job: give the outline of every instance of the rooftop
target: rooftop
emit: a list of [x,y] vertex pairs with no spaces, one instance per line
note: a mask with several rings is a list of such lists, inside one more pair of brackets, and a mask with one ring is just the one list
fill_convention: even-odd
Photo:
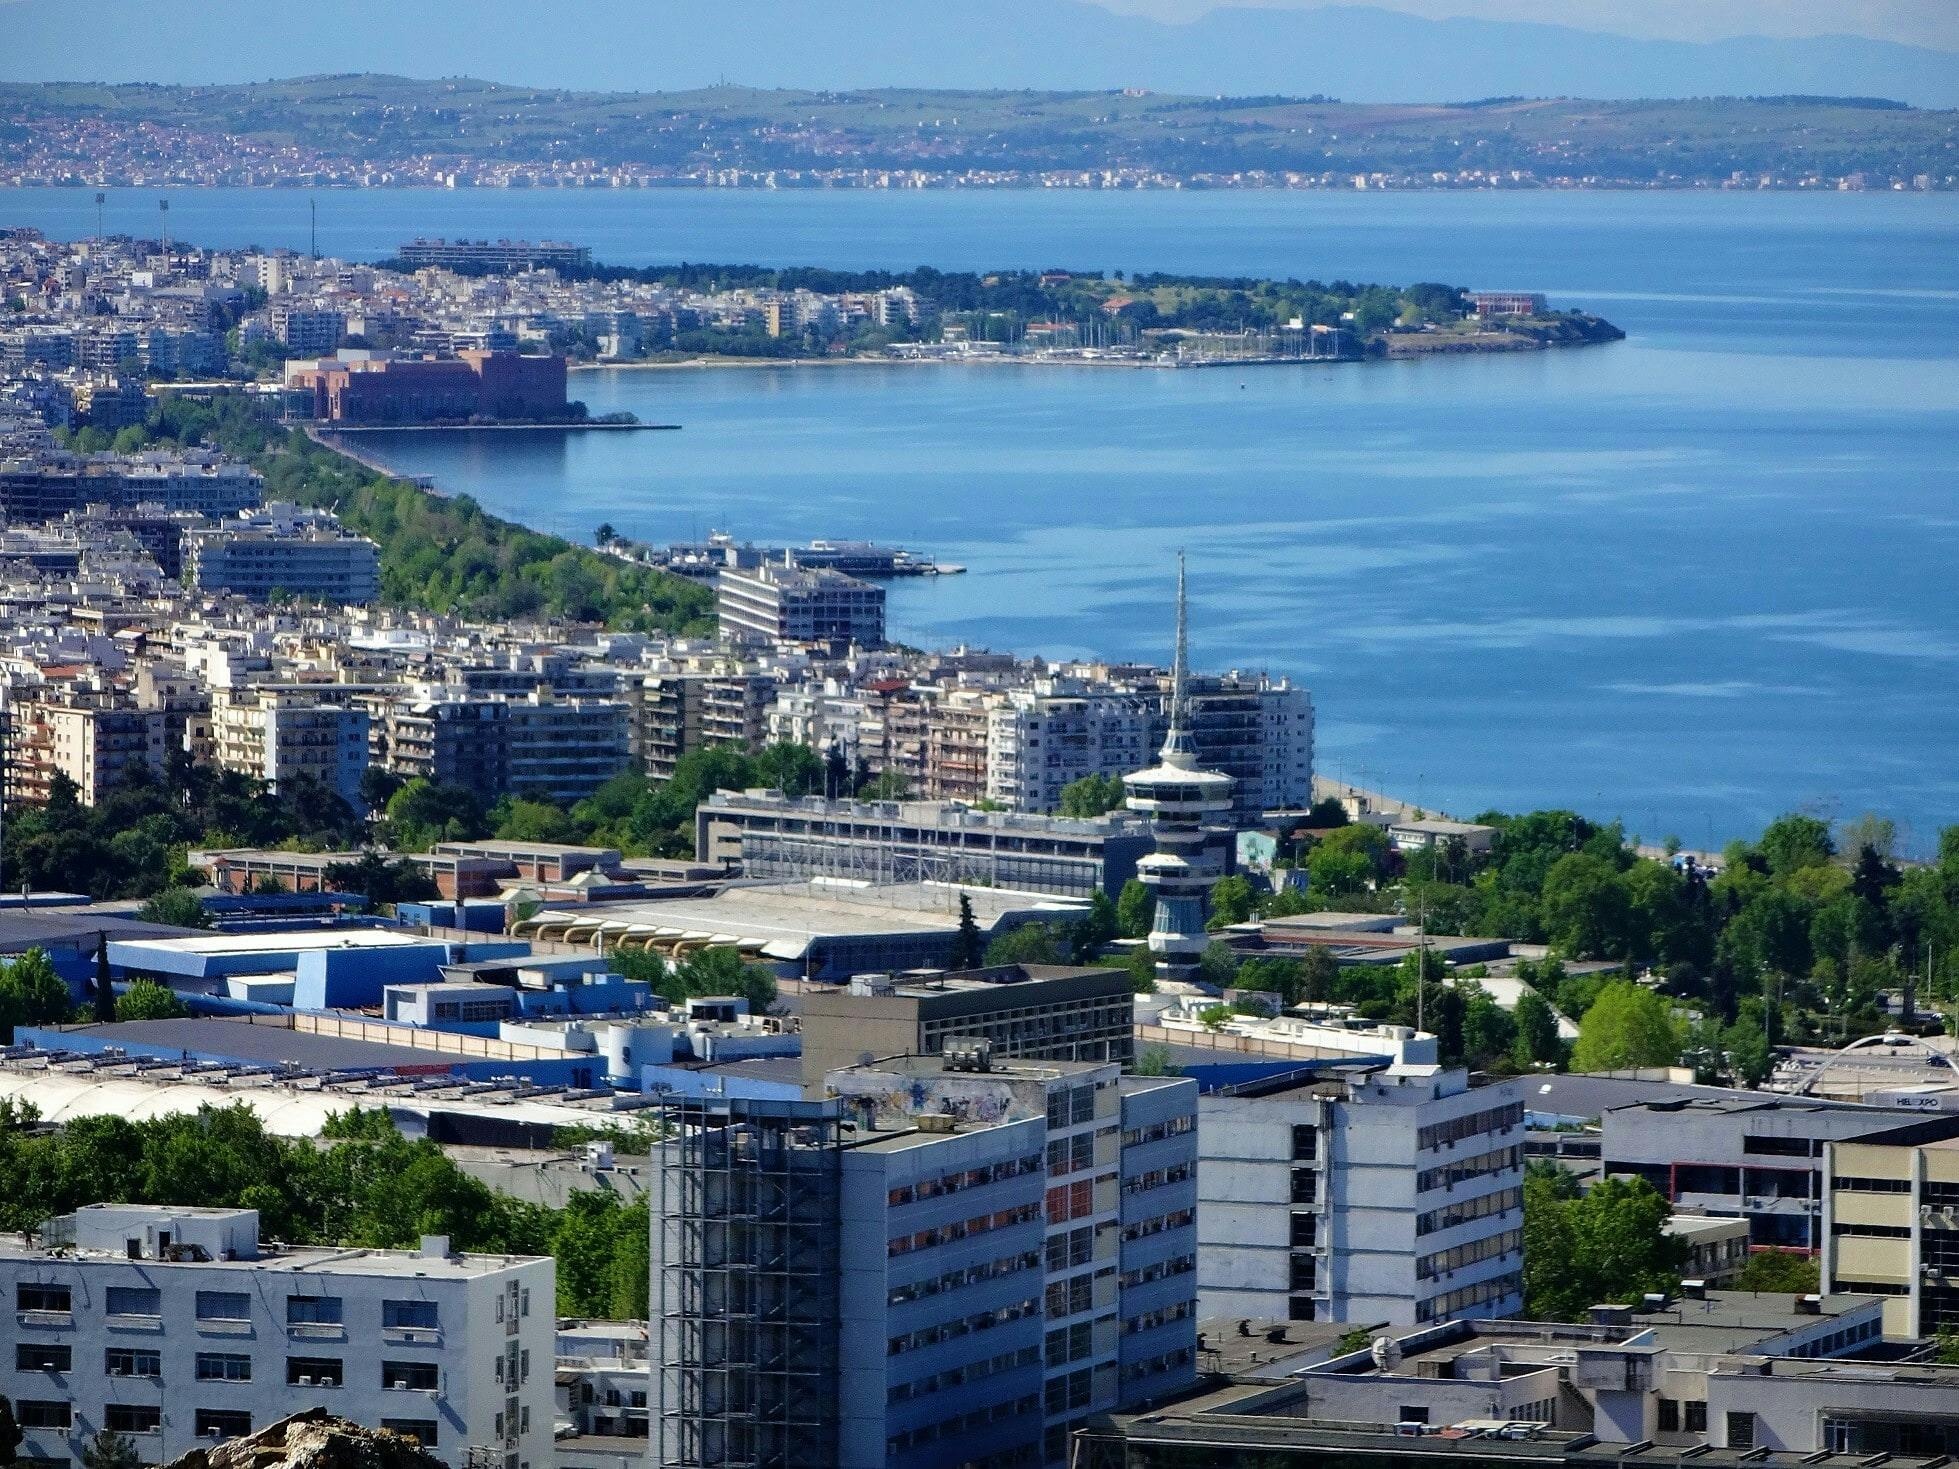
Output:
[[344,1038],[292,1029],[281,1015],[264,1024],[248,1017],[197,1017],[87,1024],[49,1029],[66,1043],[93,1049],[103,1045],[121,1047],[132,1053],[176,1052],[186,1057],[220,1058],[256,1064],[283,1065],[318,1071],[395,1070],[399,1067],[425,1073],[432,1067],[444,1070],[463,1058],[416,1047]]
[[[178,953],[215,955],[266,951],[279,952],[425,947],[435,942],[420,936],[383,929],[357,928],[339,928],[255,934],[199,934],[182,936],[183,930],[172,930],[148,946]],[[143,937],[136,935],[121,935],[125,938]]]

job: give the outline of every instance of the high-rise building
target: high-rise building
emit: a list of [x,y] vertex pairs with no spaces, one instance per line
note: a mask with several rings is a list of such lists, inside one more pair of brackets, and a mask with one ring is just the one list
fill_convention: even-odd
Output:
[[712,1096],[670,1101],[662,1112],[671,1132],[654,1159],[652,1312],[657,1335],[652,1420],[655,1462],[676,1466],[1027,1466],[1065,1463],[1070,1432],[1085,1418],[1182,1390],[1195,1378],[1194,1084],[1181,1078],[1124,1078],[1115,1064],[995,1060],[976,1039],[934,1057],[903,1057],[831,1073],[826,1101],[765,1101]]
[[1464,1071],[1393,1067],[1377,1062],[1304,1064],[1299,1071],[1210,1093],[1200,1101],[1199,1299],[1204,1317],[1410,1324],[1514,1314],[1521,1309],[1523,1107],[1520,1081],[1472,1088]]
[[24,691],[7,700],[6,748],[4,752],[4,798],[7,803],[41,804],[47,801],[55,774],[62,774],[74,783],[79,801],[92,806],[139,767],[160,777],[166,764],[166,717],[161,710],[140,707],[128,693],[112,689],[54,686]]
[[34,1236],[0,1235],[0,1297],[10,1321],[0,1386],[24,1432],[21,1461],[67,1465],[100,1432],[126,1434],[143,1462],[162,1463],[323,1404],[357,1424],[404,1433],[451,1465],[473,1464],[484,1450],[508,1469],[540,1469],[552,1462],[555,1270],[552,1259],[458,1254],[445,1237],[426,1237],[418,1250],[350,1250],[262,1243],[257,1210],[95,1204],[49,1222]]
[[365,604],[379,593],[379,548],[373,541],[342,529],[331,512],[301,509],[290,504],[276,503],[208,529],[190,531],[182,540],[185,573],[199,590],[231,592],[260,601],[283,595],[348,604]]
[[1157,850],[1139,864],[1140,879],[1152,889],[1157,900],[1148,945],[1157,958],[1157,975],[1166,980],[1187,980],[1195,971],[1210,941],[1205,927],[1208,896],[1221,870],[1204,825],[1231,810],[1232,778],[1200,768],[1188,727],[1188,661],[1187,600],[1183,558],[1179,554],[1175,653],[1173,665],[1169,728],[1156,766],[1124,776],[1128,808],[1152,816]]
[[370,715],[364,710],[327,700],[326,693],[298,688],[267,689],[251,687],[218,689],[214,695],[211,720],[214,755],[218,765],[258,778],[275,790],[296,777],[311,777],[334,791],[356,809],[361,809],[360,783],[369,762]]

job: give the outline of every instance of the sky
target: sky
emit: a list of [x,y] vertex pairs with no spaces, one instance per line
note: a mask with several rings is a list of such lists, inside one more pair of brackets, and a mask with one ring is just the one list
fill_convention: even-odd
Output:
[[[1952,0],[1366,0],[1380,7],[1433,18],[1464,17],[1542,22],[1618,34],[1701,41],[1741,35],[1798,36],[1846,34],[1959,51],[1959,4]],[[1214,0],[1096,0],[1110,10],[1172,21],[1185,20],[1216,7]],[[1307,9],[1317,0],[1231,0],[1233,4]]]

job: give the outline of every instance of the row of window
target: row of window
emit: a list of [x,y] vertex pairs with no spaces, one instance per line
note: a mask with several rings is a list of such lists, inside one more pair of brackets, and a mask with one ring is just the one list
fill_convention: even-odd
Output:
[[1091,1264],[1095,1256],[1096,1226],[1087,1225],[1050,1236],[1045,1243],[1046,1269],[1051,1274]]
[[[293,1295],[285,1301],[285,1319],[289,1325],[341,1325],[344,1319],[344,1299],[337,1296]],[[16,1285],[16,1310],[23,1312],[73,1314],[73,1291],[68,1284],[21,1282]],[[155,1317],[161,1315],[161,1291],[153,1287],[109,1286],[104,1292],[104,1315]],[[195,1309],[198,1320],[248,1322],[252,1320],[252,1298],[249,1293],[200,1290],[195,1295]],[[382,1302],[383,1327],[389,1329],[410,1328],[435,1329],[439,1326],[438,1303],[424,1300],[386,1300]],[[523,1291],[523,1314],[528,1314],[528,1290]]]
[[997,1403],[988,1408],[978,1409],[956,1418],[890,1436],[887,1440],[887,1453],[894,1456],[912,1449],[977,1430],[987,1424],[1035,1412],[1039,1406],[1039,1399],[1031,1394],[1012,1401]]
[[1046,1162],[1048,1177],[1053,1178],[1093,1168],[1096,1135],[1091,1132],[1051,1140],[1046,1146]]
[[1045,1410],[1049,1416],[1089,1407],[1093,1400],[1093,1368],[1083,1368],[1048,1381],[1045,1386]]
[[[249,1382],[253,1380],[253,1357],[244,1354],[200,1352],[194,1355],[193,1372],[198,1382]],[[73,1347],[65,1343],[16,1343],[15,1370],[66,1374],[73,1370]],[[287,1385],[341,1386],[345,1378],[342,1358],[292,1356],[286,1359]],[[104,1373],[110,1377],[160,1377],[162,1364],[160,1351],[112,1346],[104,1352]],[[386,1360],[381,1363],[381,1387],[410,1387],[420,1389],[437,1387],[437,1364]]]
[[1194,1167],[1186,1162],[1163,1169],[1153,1169],[1124,1180],[1121,1191],[1127,1196],[1161,1187],[1187,1182],[1194,1176]]
[[1030,1155],[1000,1163],[892,1189],[888,1195],[888,1204],[894,1207],[1041,1171],[1041,1161],[1038,1156]]
[[1166,1121],[1140,1128],[1126,1130],[1123,1134],[1123,1147],[1129,1147],[1162,1140],[1167,1138],[1187,1134],[1195,1129],[1196,1117],[1186,1114]]
[[1417,1278],[1427,1280],[1443,1273],[1522,1250],[1522,1232],[1521,1228],[1504,1231],[1417,1259]]
[[1124,1272],[1121,1278],[1121,1286],[1125,1290],[1161,1279],[1195,1271],[1196,1259],[1194,1253],[1172,1257],[1135,1270]]
[[1018,1320],[1037,1313],[1041,1304],[1036,1298],[1030,1298],[994,1310],[982,1312],[962,1319],[942,1323],[888,1338],[887,1355],[894,1356]]
[[1049,1320],[1078,1314],[1094,1308],[1094,1284],[1096,1279],[1115,1273],[1112,1266],[1091,1274],[1084,1274],[1049,1282],[1045,1290],[1045,1313]]
[[1522,1207],[1522,1188],[1511,1187],[1471,1198],[1454,1201],[1440,1208],[1418,1215],[1415,1234],[1419,1237],[1478,1219],[1509,1213]]
[[1047,1190],[1045,1201],[1045,1216],[1048,1224],[1054,1225],[1089,1216],[1096,1212],[1095,1195],[1095,1179],[1083,1179],[1070,1184],[1057,1185]]
[[1883,1334],[1881,1321],[1874,1318],[1842,1327],[1835,1331],[1802,1344],[1789,1352],[1789,1356],[1801,1358],[1820,1358],[1834,1356],[1853,1346]]
[[1127,1364],[1122,1369],[1121,1378],[1125,1385],[1163,1373],[1179,1370],[1190,1365],[1194,1359],[1194,1350],[1188,1347],[1181,1347],[1167,1353]]
[[1912,1186],[1909,1179],[1897,1179],[1836,1175],[1832,1181],[1834,1188],[1842,1191],[1880,1193],[1910,1193]]
[[1170,1230],[1188,1227],[1194,1222],[1194,1210],[1184,1209],[1132,1223],[1124,1228],[1122,1237],[1125,1242],[1131,1242]]
[[1037,1205],[1029,1204],[974,1217],[893,1239],[888,1244],[888,1257],[895,1258],[912,1252],[963,1239],[975,1234],[1035,1222],[1041,1215]]
[[1490,1174],[1514,1170],[1522,1166],[1523,1150],[1521,1146],[1514,1145],[1492,1150],[1472,1157],[1455,1160],[1420,1171],[1417,1176],[1416,1188],[1418,1193],[1438,1188],[1452,1187]]
[[1155,1329],[1162,1326],[1190,1318],[1196,1312],[1192,1301],[1181,1301],[1171,1305],[1127,1319],[1123,1323],[1123,1335],[1130,1335]]
[[963,1269],[953,1270],[938,1276],[894,1287],[888,1292],[888,1303],[895,1306],[1021,1271],[1040,1267],[1043,1258],[1038,1251],[1028,1251]]
[[1419,1151],[1427,1151],[1472,1137],[1514,1129],[1522,1125],[1524,1108],[1520,1101],[1425,1126],[1418,1130],[1417,1145]]
[[1833,1221],[1832,1234],[1838,1236],[1873,1238],[1909,1238],[1913,1232],[1909,1225],[1886,1225]]
[[1047,1333],[1044,1342],[1044,1357],[1046,1368],[1052,1369],[1089,1358],[1094,1352],[1094,1322],[1080,1322],[1071,1326],[1058,1328]]
[[1041,1353],[1039,1349],[1029,1346],[976,1363],[959,1366],[910,1382],[895,1384],[888,1392],[888,1402],[897,1403],[937,1391],[961,1386],[986,1379],[1001,1373],[1040,1365]]
[[1055,1129],[1092,1122],[1096,1114],[1096,1092],[1100,1089],[1098,1085],[1076,1087],[1050,1092],[1047,1099],[1047,1120],[1049,1128]]
[[1458,1288],[1419,1302],[1416,1309],[1417,1322],[1445,1320],[1464,1314],[1474,1309],[1522,1292],[1522,1271],[1512,1271],[1473,1285]]

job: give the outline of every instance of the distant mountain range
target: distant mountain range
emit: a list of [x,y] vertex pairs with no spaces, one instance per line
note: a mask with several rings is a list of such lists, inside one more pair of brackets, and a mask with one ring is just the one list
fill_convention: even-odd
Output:
[[1191,94],[1324,94],[1348,101],[1452,101],[1503,95],[1639,98],[1828,93],[1895,98],[1920,107],[1959,108],[1959,54],[1851,36],[1786,39],[1744,37],[1707,43],[1636,39],[1553,25],[1461,19],[1432,20],[1364,5],[1311,9],[1223,8],[1181,25],[1120,16],[1083,0],[644,0],[584,0],[567,11],[526,0],[472,0],[464,25],[455,6],[399,4],[399,0],[347,0],[331,6],[280,6],[273,26],[260,0],[203,0],[195,6],[157,6],[150,0],[96,0],[85,38],[78,39],[72,0],[15,0],[0,4],[0,79],[24,80],[238,81],[297,70],[496,75],[534,86],[671,91],[727,80],[757,87],[1143,88]]

